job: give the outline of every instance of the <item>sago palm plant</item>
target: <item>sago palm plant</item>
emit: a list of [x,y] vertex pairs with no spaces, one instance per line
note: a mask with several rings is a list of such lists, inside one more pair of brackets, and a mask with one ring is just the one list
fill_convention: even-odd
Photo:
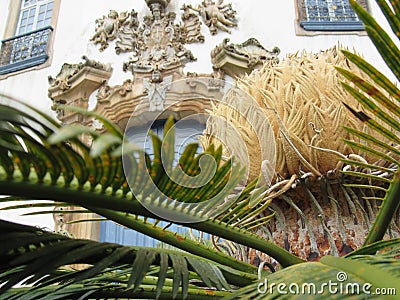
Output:
[[[386,292],[387,298],[397,299],[392,293],[400,291],[399,239],[382,240],[399,208],[400,181],[397,156],[399,151],[398,125],[400,90],[370,65],[356,55],[345,52],[346,57],[367,74],[372,84],[344,68],[338,70],[353,84],[344,86],[364,108],[358,107],[353,100],[343,99],[348,108],[355,116],[346,133],[360,139],[347,141],[348,146],[379,159],[372,161],[349,157],[341,159],[343,177],[351,177],[344,188],[361,188],[361,184],[381,192],[382,203],[363,246],[344,257],[324,256],[317,262],[307,262],[262,236],[253,233],[270,221],[271,216],[264,211],[270,203],[271,190],[266,190],[257,178],[248,182],[240,194],[234,187],[242,181],[243,168],[232,159],[224,160],[222,148],[210,144],[201,155],[195,155],[198,145],[188,145],[176,167],[161,165],[162,154],[171,160],[173,135],[164,136],[164,142],[152,135],[154,153],[153,159],[136,148],[124,143],[121,130],[100,116],[96,116],[108,131],[100,135],[82,126],[67,126],[62,128],[54,121],[33,108],[23,105],[19,108],[0,105],[0,189],[2,194],[11,196],[1,201],[21,201],[13,209],[20,207],[49,207],[48,203],[41,200],[52,200],[55,207],[71,206],[83,207],[77,211],[89,211],[167,243],[184,251],[155,248],[131,247],[72,238],[33,227],[0,221],[0,299],[218,299],[270,299],[319,294],[318,298],[346,298],[352,293],[354,299],[373,298],[377,288]],[[141,205],[144,200],[175,215],[194,218],[197,222],[184,225],[264,253],[279,263],[277,268],[265,262],[256,267],[158,226],[163,218],[155,215]],[[400,80],[399,51],[384,32],[362,8],[352,0],[355,9],[365,23],[367,31],[396,76]],[[181,168],[192,177],[210,169],[213,165],[215,170],[209,182],[198,188],[176,186],[167,173],[167,169],[178,172]],[[396,1],[389,5],[386,1],[378,0],[395,33],[399,35],[400,6]],[[211,216],[206,202],[217,194],[223,199]],[[123,170],[122,147],[128,156],[133,172],[127,178]],[[173,199],[183,203],[206,203],[201,209],[188,211]],[[354,289],[329,290],[325,287],[328,282],[336,283],[336,287],[349,283]],[[317,206],[314,219],[326,222],[330,216]],[[80,141],[81,134],[92,136],[95,142],[91,149]],[[284,183],[289,188],[294,184],[307,186],[306,178],[300,177]],[[291,287],[282,293],[269,287],[284,284]],[[334,202],[337,198],[327,189],[324,200]],[[368,132],[358,129],[358,119],[369,128]],[[284,150],[297,148],[290,144],[294,138],[287,136],[289,147]],[[310,199],[317,204],[313,191],[308,189]],[[153,182],[162,193],[155,192],[150,186]],[[319,144],[316,137],[314,147],[328,148]],[[24,203],[29,199],[40,199],[31,204]],[[78,270],[70,267],[76,264],[83,264]],[[300,164],[308,163],[314,165],[303,157]],[[169,120],[165,132],[173,126]],[[306,173],[312,173],[313,169],[301,169]],[[310,222],[312,216],[307,216],[303,222]],[[294,200],[287,193],[287,203]],[[308,293],[299,287],[308,286]],[[201,157],[212,157],[213,161]]]
[[[238,79],[237,86],[251,97],[244,97],[240,94],[231,93],[213,107],[202,142],[206,147],[211,144],[224,146],[224,156],[236,155],[240,161],[250,160],[249,179],[264,176],[272,179],[269,196],[275,215],[267,225],[256,230],[257,234],[271,240],[304,259],[316,260],[325,255],[343,255],[361,247],[374,219],[381,201],[400,159],[398,146],[398,116],[395,111],[382,107],[382,117],[375,120],[379,131],[365,124],[365,120],[350,111],[348,106],[362,114],[368,112],[368,106],[361,101],[358,90],[370,93],[366,86],[371,88],[370,77],[360,67],[348,51],[342,51],[339,46],[315,54],[305,52],[289,55],[278,63],[269,62],[260,70]],[[261,115],[254,113],[255,108],[263,112],[262,119],[268,120],[275,144],[262,140],[269,134],[259,120]],[[389,237],[400,237],[400,216],[397,212],[388,232]],[[263,168],[268,162],[268,155],[263,157],[263,153],[271,153],[271,145],[276,147],[276,159],[273,174],[269,168]],[[374,89],[381,99],[391,99],[392,95],[381,86],[375,84]],[[376,165],[374,169],[352,164],[347,160],[355,160],[360,163]],[[375,153],[381,151],[383,144],[388,152],[385,160]],[[344,78],[354,82],[341,84]],[[229,130],[230,125],[237,130]],[[365,139],[367,135],[373,140]],[[366,173],[360,177],[360,172]]]

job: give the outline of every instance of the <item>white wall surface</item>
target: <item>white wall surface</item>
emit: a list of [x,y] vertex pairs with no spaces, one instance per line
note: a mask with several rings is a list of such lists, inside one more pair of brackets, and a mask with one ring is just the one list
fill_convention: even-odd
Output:
[[[124,80],[132,77],[131,73],[123,73],[121,64],[128,59],[129,54],[116,55],[113,42],[102,54],[98,50],[98,46],[93,45],[89,40],[94,33],[96,19],[108,14],[109,10],[113,9],[119,12],[134,9],[139,12],[139,19],[149,12],[144,0],[61,0],[60,12],[55,33],[54,54],[51,66],[40,70],[21,73],[0,81],[0,93],[4,93],[28,102],[46,112],[54,115],[47,94],[48,84],[47,79],[48,75],[56,76],[64,62],[73,63],[81,62],[81,56],[86,54],[89,58],[112,64],[114,71],[110,81],[110,85],[122,84]],[[195,63],[187,64],[185,71],[204,73],[211,73],[210,52],[217,45],[221,43],[224,38],[229,37],[233,43],[241,43],[251,37],[257,38],[263,46],[270,50],[277,45],[281,50],[280,59],[284,58],[286,54],[304,50],[316,52],[331,47],[339,43],[362,54],[377,67],[385,72],[387,70],[367,36],[339,34],[328,34],[313,36],[296,36],[295,32],[296,18],[295,10],[296,0],[225,0],[225,4],[231,2],[236,11],[239,22],[238,28],[232,30],[232,34],[221,32],[215,36],[211,36],[207,27],[203,24],[202,31],[207,40],[204,44],[186,45],[198,59]],[[5,31],[10,1],[19,0],[0,0],[0,39]],[[180,19],[180,13],[179,9],[184,3],[196,6],[202,0],[172,0],[169,7],[178,14],[177,23]],[[52,217],[33,218],[29,222],[52,228]],[[370,1],[370,7],[373,14],[379,21],[383,18],[374,1]],[[7,218],[16,219],[15,213],[0,212],[0,218]]]

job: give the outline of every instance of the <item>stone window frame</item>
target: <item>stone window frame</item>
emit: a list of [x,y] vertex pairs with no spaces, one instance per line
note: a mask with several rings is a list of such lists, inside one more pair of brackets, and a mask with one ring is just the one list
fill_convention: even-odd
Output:
[[[301,25],[302,19],[302,7],[304,0],[294,0],[295,12],[295,34],[298,36],[306,36],[329,35],[353,35],[366,36],[367,34],[365,30],[361,29],[354,30],[348,29],[343,29],[335,28],[334,26],[329,29],[322,30],[318,29],[312,30],[314,29],[307,29],[309,30],[304,29]],[[359,2],[369,10],[370,5],[368,0],[359,0]]]
[[[50,26],[53,30],[52,34],[50,34],[48,45],[48,59],[44,63],[16,71],[1,75],[0,76],[0,80],[23,73],[28,72],[34,70],[39,70],[51,66],[54,50],[54,43],[55,35],[61,4],[61,0],[54,0],[54,4]],[[18,26],[19,19],[22,2],[21,0],[9,0],[8,16],[4,32],[0,40],[5,40],[16,36],[16,30]]]

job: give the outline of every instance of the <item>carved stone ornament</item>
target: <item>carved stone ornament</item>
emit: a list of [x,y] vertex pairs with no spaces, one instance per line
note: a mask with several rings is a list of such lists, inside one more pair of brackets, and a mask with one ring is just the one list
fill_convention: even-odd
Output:
[[231,33],[230,28],[237,27],[236,11],[232,7],[232,3],[224,4],[224,0],[220,0],[216,3],[215,1],[209,0],[205,0],[195,8],[189,5],[187,7],[197,12],[201,17],[205,25],[208,26],[211,34],[214,35],[218,33],[218,29],[226,32]]
[[149,103],[149,112],[159,111],[163,111],[164,107],[164,103],[166,98],[166,93],[169,87],[172,82],[173,78],[171,75],[167,76],[163,79],[160,76],[162,75],[158,72],[154,72],[151,79],[145,78],[143,83],[144,91],[147,95]]
[[133,84],[132,80],[128,79],[123,82],[123,83],[119,88],[119,94],[123,97],[125,97],[129,91],[130,92],[131,92],[133,88]]
[[188,44],[195,43],[204,43],[205,39],[204,35],[201,34],[201,22],[199,16],[190,10],[190,7],[186,5],[183,5],[181,9],[183,13],[181,18],[183,22],[183,27],[184,39]]
[[139,26],[140,24],[138,18],[138,13],[133,10],[129,14],[128,18],[126,20],[122,25],[118,33],[118,37],[115,49],[117,54],[124,52],[129,52],[134,51],[137,47],[137,43],[136,39],[139,33]]
[[101,85],[96,96],[97,100],[101,101],[102,100],[110,96],[111,92],[111,88],[108,84],[106,80],[103,80]]
[[83,68],[80,64],[72,64],[64,63],[59,74],[54,78],[51,76],[48,77],[48,81],[51,86],[56,86],[60,88],[62,90],[66,90],[70,88],[71,86],[69,80]]
[[96,95],[97,100],[100,102],[108,101],[108,99],[117,93],[122,97],[125,97],[128,93],[132,91],[133,85],[132,79],[128,79],[124,81],[122,85],[118,85],[110,87],[105,79],[102,83]]
[[100,44],[100,51],[104,51],[109,45],[108,42],[114,40],[116,37],[120,27],[128,18],[129,16],[127,12],[125,12],[118,14],[115,10],[111,10],[108,15],[98,19],[95,22],[96,25],[95,32],[91,39],[95,44]]
[[177,68],[196,60],[191,52],[183,45],[193,43],[203,43],[206,39],[201,33],[201,25],[200,16],[210,30],[211,34],[217,34],[219,30],[230,32],[229,27],[237,27],[236,12],[232,8],[232,4],[224,4],[222,0],[218,0],[218,4],[209,0],[204,1],[195,8],[190,5],[183,5],[182,23],[175,24],[176,14],[173,12],[165,12],[170,0],[145,0],[152,13],[143,17],[143,22],[139,22],[137,11],[117,13],[114,9],[108,15],[96,20],[95,33],[91,39],[95,44],[100,44],[100,52],[108,47],[110,41],[116,40],[115,49],[117,54],[128,52],[132,53],[130,60],[124,63],[123,70],[135,72],[149,73],[158,70],[162,71]]
[[104,71],[111,72],[111,68],[108,66],[97,61],[89,59],[87,56],[82,56],[83,62],[75,64],[64,63],[58,75],[54,78],[51,76],[48,77],[48,80],[51,87],[57,87],[63,91],[67,90],[71,88],[71,83],[76,75],[85,67],[90,67],[95,69]]
[[281,50],[277,47],[274,47],[272,51],[266,50],[255,38],[251,38],[241,44],[235,44],[229,43],[230,40],[226,37],[221,44],[214,48],[211,54],[212,61],[214,68],[223,70],[227,74],[233,77],[239,76],[256,68],[261,68],[266,61],[279,62],[278,56]]
[[[133,26],[129,23],[123,25],[117,43],[117,52],[130,51],[133,53],[129,61],[124,64],[123,71],[131,70],[132,72],[149,73],[156,70],[163,71],[177,68],[185,65],[185,64],[196,60],[192,53],[183,46],[187,42],[185,38],[192,37],[187,32],[184,26],[173,24],[177,15],[173,12],[165,12],[165,1],[152,1],[150,5],[151,15],[144,16],[143,23],[139,26]],[[122,44],[130,46],[121,47]]]
[[48,96],[52,99],[53,103],[52,109],[56,111],[58,119],[64,123],[68,123],[81,122],[77,114],[69,111],[65,111],[59,108],[59,104],[75,105],[86,109],[88,106],[88,100],[92,92],[96,90],[110,78],[112,72],[112,68],[95,60],[90,59],[86,56],[82,56],[84,62],[73,64],[64,63],[58,75],[54,78],[50,75],[48,79],[50,86],[48,90]]

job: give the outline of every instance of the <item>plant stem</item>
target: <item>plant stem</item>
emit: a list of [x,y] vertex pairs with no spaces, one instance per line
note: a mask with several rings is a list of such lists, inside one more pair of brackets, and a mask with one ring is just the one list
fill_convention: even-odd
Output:
[[[25,197],[30,197],[34,199],[44,199],[53,201],[70,203],[81,206],[88,209],[93,208],[117,211],[168,221],[153,214],[147,210],[135,199],[128,199],[93,191],[93,192],[71,187],[66,187],[42,184],[36,182],[9,180],[0,180],[0,189],[4,195],[9,195]],[[182,225],[221,237],[226,239],[260,251],[270,256],[279,262],[283,268],[305,261],[294,255],[270,241],[261,238],[256,235],[249,232],[226,224],[218,221],[209,220],[197,223],[184,223]]]
[[207,221],[203,222],[187,225],[195,229],[216,235],[223,238],[249,247],[260,251],[270,256],[276,260],[280,263],[282,267],[288,267],[292,265],[305,262],[305,261],[294,255],[282,248],[276,245],[272,242],[264,239],[252,233],[235,227],[229,226],[227,224],[216,221]]
[[[201,244],[170,231],[161,229],[150,223],[145,223],[131,215],[127,215],[124,213],[90,207],[89,210],[105,217],[110,220],[112,220],[124,226],[142,233],[158,240],[169,244],[180,249],[188,252],[191,254],[199,256],[244,272],[252,274],[256,274],[257,270],[254,266],[235,259],[232,257],[225,254],[209,248]],[[248,278],[246,281],[247,284],[255,278]]]

